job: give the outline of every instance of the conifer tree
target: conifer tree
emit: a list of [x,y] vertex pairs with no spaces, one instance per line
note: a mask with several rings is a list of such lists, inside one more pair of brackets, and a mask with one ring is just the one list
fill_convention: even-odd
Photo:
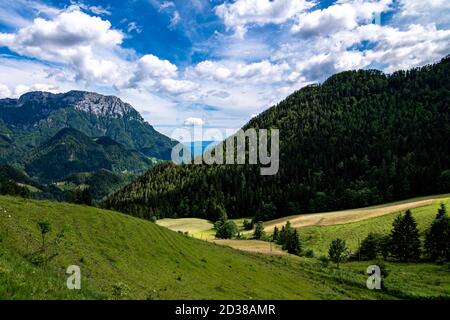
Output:
[[410,210],[407,210],[404,215],[398,215],[393,223],[393,228],[391,232],[391,252],[394,257],[400,261],[404,262],[418,260],[420,257],[420,252],[421,244],[419,236],[419,232],[417,228],[417,224]]
[[450,220],[447,214],[446,208],[444,204],[441,204],[440,208],[438,209],[438,213],[432,224],[430,228],[426,234],[424,248],[425,246],[425,252],[427,256],[430,260],[435,261],[439,259],[443,259],[450,260]]

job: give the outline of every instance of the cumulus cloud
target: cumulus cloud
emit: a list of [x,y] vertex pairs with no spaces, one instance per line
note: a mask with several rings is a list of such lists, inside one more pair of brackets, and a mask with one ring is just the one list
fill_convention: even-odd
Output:
[[169,93],[172,94],[177,95],[185,93],[190,92],[197,89],[199,85],[193,82],[185,80],[166,79],[162,79],[160,82],[160,86],[164,91]]
[[148,54],[143,56],[137,61],[134,73],[126,86],[132,87],[136,87],[140,83],[144,81],[149,80],[154,81],[158,79],[164,78],[164,79],[177,77],[178,71],[177,73],[178,67],[167,60],[163,60],[151,54]]
[[11,97],[11,91],[8,86],[5,85],[0,83],[0,98],[4,98]]
[[187,126],[201,126],[205,124],[205,122],[202,118],[190,117],[186,119],[185,118],[184,125]]
[[381,14],[381,12],[390,10],[392,4],[392,0],[379,0],[373,1],[352,0],[348,1],[339,1],[335,4],[327,8],[300,14],[297,18],[298,21],[292,26],[291,31],[294,33],[298,33],[304,36],[331,35],[342,30],[351,30],[362,24],[370,23],[374,18],[375,14]]
[[79,79],[88,80],[95,80],[105,82],[112,81],[120,75],[119,66],[120,61],[112,53],[122,42],[124,35],[119,31],[111,28],[111,23],[98,17],[93,17],[81,11],[76,7],[61,13],[53,19],[36,18],[31,25],[21,28],[15,33],[0,33],[0,46],[5,46],[19,54],[47,61],[65,63],[71,65],[76,71]]
[[263,60],[259,62],[249,63],[224,62],[210,61],[206,60],[197,64],[191,73],[201,78],[214,80],[217,81],[224,81],[237,83],[243,81],[257,83],[274,83],[283,80],[284,73],[290,68],[286,63],[274,64],[267,60]]
[[314,1],[300,0],[279,0],[275,1],[269,0],[238,0],[233,3],[223,3],[215,8],[215,13],[223,20],[226,27],[234,31],[236,36],[243,39],[249,25],[281,24],[291,19],[315,5]]
[[429,0],[425,1],[421,0],[398,0],[400,11],[396,14],[396,18],[401,22],[405,23],[425,24],[432,23],[449,27],[450,23],[448,17],[450,14],[450,2],[445,0]]

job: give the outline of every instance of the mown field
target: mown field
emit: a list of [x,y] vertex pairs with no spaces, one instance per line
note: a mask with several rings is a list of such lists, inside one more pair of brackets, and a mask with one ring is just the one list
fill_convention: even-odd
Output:
[[268,221],[264,223],[265,230],[271,233],[276,225],[279,229],[289,221],[293,227],[298,228],[312,226],[324,226],[331,225],[346,224],[382,216],[397,212],[403,211],[410,209],[431,205],[442,199],[450,198],[450,194],[444,194],[442,195],[421,197],[373,206],[362,208],[329,212],[309,214],[304,214],[285,217],[279,219]]
[[[351,223],[323,226],[312,226],[302,227],[298,229],[302,242],[306,248],[313,249],[316,255],[328,254],[327,253],[330,242],[334,239],[339,238],[346,240],[349,249],[356,251],[358,247],[358,242],[363,240],[370,232],[374,232],[382,234],[389,234],[394,220],[397,215],[404,212],[404,210],[377,217]],[[444,203],[450,209],[450,197],[433,200],[430,204],[411,209],[414,218],[416,219],[420,233],[423,238],[425,232],[435,217],[440,203]]]
[[[153,223],[115,212],[90,207],[44,201],[37,201],[1,196],[0,201],[0,299],[379,299],[396,298],[395,294],[371,291],[365,288],[365,275],[353,272],[335,275],[333,270],[323,269],[307,259],[295,257],[273,257],[237,251],[230,248],[195,239],[160,227]],[[50,222],[51,230],[45,242],[51,244],[59,232],[65,230],[61,242],[52,249],[57,255],[46,264],[37,264],[32,254],[38,250],[41,241],[37,223],[44,220]],[[70,265],[78,265],[81,269],[81,291],[71,291],[66,288],[66,268]]]

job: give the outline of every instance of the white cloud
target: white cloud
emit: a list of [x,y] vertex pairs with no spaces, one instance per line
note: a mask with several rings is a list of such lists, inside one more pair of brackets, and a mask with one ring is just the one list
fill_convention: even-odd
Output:
[[214,61],[204,61],[197,64],[193,70],[189,70],[187,74],[194,74],[200,78],[209,79],[217,81],[224,81],[236,83],[236,84],[243,81],[257,83],[275,83],[283,80],[284,74],[289,68],[289,67],[286,63],[274,64],[267,60],[261,60],[263,61],[252,63],[246,63],[231,61],[227,62],[227,61],[218,62]]
[[249,25],[281,24],[291,19],[310,8],[315,4],[313,1],[301,0],[279,0],[275,1],[269,0],[238,0],[233,3],[224,3],[216,7],[215,10],[216,14],[223,20],[226,27],[234,31],[237,37],[243,38]]
[[216,80],[220,81],[228,79],[232,74],[232,71],[226,67],[223,66],[216,62],[215,62],[207,60],[205,61],[199,62],[195,68],[195,72],[200,76],[207,78]]
[[38,91],[42,91],[54,93],[58,93],[60,92],[58,88],[56,86],[49,84],[38,83],[30,86],[25,85],[21,84],[16,86],[14,89],[13,97],[19,97],[25,93],[29,92]]
[[162,11],[168,8],[172,8],[175,7],[175,3],[170,1],[165,1],[160,5],[159,10]]
[[199,87],[198,84],[194,83],[190,81],[183,80],[167,79],[162,79],[160,82],[160,87],[165,91],[171,94],[177,95],[185,93],[190,92],[197,89]]
[[152,54],[148,54],[143,56],[137,61],[134,73],[130,80],[128,82],[127,86],[131,87],[135,87],[139,85],[139,83],[150,80],[153,85],[155,80],[165,78],[163,79],[175,78],[178,74],[177,70],[178,70],[177,66],[173,64],[167,60],[162,60]]
[[6,98],[11,97],[11,91],[8,87],[8,86],[5,85],[0,83],[0,98]]
[[400,9],[399,13],[394,17],[404,23],[427,24],[429,23],[442,24],[448,27],[450,24],[448,17],[450,14],[450,1],[444,0],[398,0],[399,5]]
[[53,19],[36,18],[31,25],[21,28],[15,33],[0,33],[0,46],[6,46],[11,50],[23,55],[53,62],[66,63],[75,69],[78,78],[84,80],[94,80],[104,82],[114,81],[120,74],[120,59],[112,53],[119,48],[124,36],[120,31],[112,29],[109,21],[83,13],[76,7],[61,13]]
[[297,21],[290,30],[294,33],[299,33],[304,36],[331,35],[342,30],[351,30],[362,24],[372,23],[371,22],[375,14],[390,10],[390,5],[392,5],[392,0],[379,0],[373,1],[352,0],[348,1],[339,1],[335,4],[327,8],[306,13],[303,13],[297,17]]
[[178,24],[181,20],[181,17],[179,12],[177,11],[175,11],[172,16],[170,21],[169,28],[170,29],[174,29]]
[[201,126],[205,124],[205,121],[202,119],[200,118],[190,117],[186,119],[185,118],[184,125],[187,126]]
[[135,32],[139,34],[143,31],[143,28],[140,26],[135,22],[130,22],[127,27],[127,29],[128,33]]

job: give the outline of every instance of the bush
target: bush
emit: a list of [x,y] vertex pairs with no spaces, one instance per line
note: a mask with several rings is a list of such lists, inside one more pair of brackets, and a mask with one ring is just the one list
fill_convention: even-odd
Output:
[[265,234],[264,229],[263,222],[260,221],[255,224],[255,230],[253,235],[254,239],[261,239]]
[[312,249],[308,249],[305,253],[305,257],[309,258],[313,258],[314,256],[314,251]]
[[323,266],[324,268],[328,267],[330,259],[326,256],[323,255],[318,258],[318,259],[322,268]]
[[233,238],[237,235],[238,231],[236,224],[232,221],[227,220],[223,221],[219,220],[221,221],[216,222],[215,226],[216,232],[216,237],[222,239],[229,239]]
[[251,220],[244,220],[243,222],[243,226],[244,230],[252,230],[254,226],[254,222]]

